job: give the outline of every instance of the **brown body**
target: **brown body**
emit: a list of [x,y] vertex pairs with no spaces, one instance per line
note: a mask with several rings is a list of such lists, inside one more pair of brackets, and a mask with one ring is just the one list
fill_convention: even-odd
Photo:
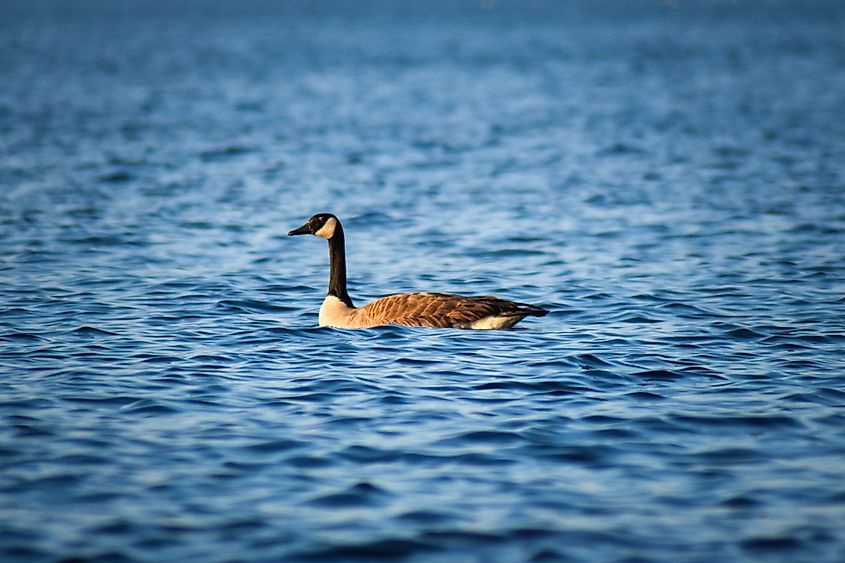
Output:
[[329,293],[320,308],[319,325],[343,328],[365,328],[391,324],[443,328],[503,329],[511,327],[527,316],[544,316],[549,312],[539,307],[511,301],[492,296],[468,297],[450,294],[422,292],[390,295],[376,300],[360,308],[355,307],[346,289],[345,241],[342,226],[335,216],[328,214],[314,215],[304,226],[290,232],[289,235],[312,234],[325,238],[329,241],[330,263]]
[[320,311],[320,325],[350,328],[364,328],[389,324],[443,328],[501,329],[510,327],[529,315],[542,316],[548,313],[544,309],[491,296],[467,297],[459,295],[423,292],[390,295],[376,300],[360,308],[350,307],[334,296],[328,296]]

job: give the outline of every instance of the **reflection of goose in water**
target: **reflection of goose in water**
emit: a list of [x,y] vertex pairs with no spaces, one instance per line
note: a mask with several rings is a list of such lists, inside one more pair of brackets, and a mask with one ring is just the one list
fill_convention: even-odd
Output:
[[390,324],[447,328],[500,329],[510,328],[527,316],[544,316],[549,312],[542,308],[489,296],[467,297],[457,295],[427,292],[396,294],[380,298],[360,308],[355,307],[347,292],[344,230],[339,220],[333,214],[323,213],[312,216],[305,225],[289,232],[289,236],[311,234],[328,239],[330,262],[330,277],[328,294],[320,309],[319,326],[331,326],[341,328],[364,328]]

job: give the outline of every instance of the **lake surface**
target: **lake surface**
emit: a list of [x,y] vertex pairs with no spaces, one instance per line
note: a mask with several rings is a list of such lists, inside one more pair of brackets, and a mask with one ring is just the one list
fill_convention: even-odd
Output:
[[[845,557],[845,7],[841,2],[578,1],[288,2],[15,2],[0,7],[0,544],[2,561],[731,561],[843,561]],[[351,293],[357,304],[388,293],[425,290],[497,295],[548,307],[550,316],[527,319],[512,331],[462,331],[389,327],[353,331],[316,328],[329,270],[324,240],[284,234],[322,210],[335,212],[346,225]]]

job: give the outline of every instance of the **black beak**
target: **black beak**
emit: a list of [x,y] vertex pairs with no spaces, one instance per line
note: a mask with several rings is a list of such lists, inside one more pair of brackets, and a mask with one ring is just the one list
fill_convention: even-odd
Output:
[[293,236],[307,234],[312,234],[312,232],[309,224],[308,223],[296,229],[292,230],[288,232],[288,236]]

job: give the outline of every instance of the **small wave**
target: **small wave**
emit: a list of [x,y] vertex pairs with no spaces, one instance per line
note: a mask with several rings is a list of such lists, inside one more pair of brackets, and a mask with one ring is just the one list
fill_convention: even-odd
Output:
[[303,447],[304,443],[296,440],[280,439],[281,440],[264,441],[249,445],[244,447],[245,450],[262,453],[270,453],[281,452]]
[[613,365],[612,363],[602,359],[595,355],[590,353],[583,353],[575,356],[579,364],[584,365],[595,368],[600,368],[609,367]]
[[147,414],[156,415],[171,414],[179,412],[180,410],[149,399],[143,399],[133,403],[127,404],[121,408],[126,412],[132,414]]
[[748,448],[718,448],[720,449],[709,450],[698,453],[697,456],[702,462],[724,465],[759,463],[766,458],[759,451]]
[[217,306],[221,308],[233,311],[246,312],[271,313],[287,312],[296,311],[298,307],[294,307],[247,299],[248,300],[222,300],[217,302]]
[[389,495],[384,491],[367,482],[361,482],[340,492],[335,492],[321,495],[306,501],[306,504],[319,506],[338,507],[369,507],[381,505]]
[[103,175],[99,177],[99,181],[103,183],[112,184],[120,184],[127,183],[135,179],[134,175],[127,171],[121,170],[111,172]]
[[626,396],[639,400],[650,401],[657,401],[666,399],[665,396],[654,392],[642,391],[634,391],[636,392],[627,393]]
[[781,557],[784,551],[788,552],[800,550],[804,545],[802,541],[796,538],[784,536],[760,536],[741,541],[741,544],[744,549],[753,553],[770,552],[778,553]]
[[731,508],[740,509],[750,509],[759,507],[765,504],[761,501],[747,496],[734,496],[720,502],[720,505]]
[[726,335],[733,338],[740,340],[751,340],[761,338],[765,336],[748,328],[738,328],[736,329],[727,331]]
[[241,145],[230,145],[224,147],[206,150],[199,153],[200,159],[206,162],[211,162],[229,159],[255,152],[254,148]]
[[508,432],[492,430],[477,430],[464,433],[442,440],[438,443],[445,445],[453,444],[458,445],[462,444],[483,443],[489,443],[504,444],[522,441],[522,436],[515,432]]
[[537,458],[552,461],[559,461],[569,463],[575,463],[587,466],[593,468],[608,461],[619,453],[619,450],[613,447],[595,444],[588,446],[553,446],[547,445],[540,447],[533,447],[532,452]]
[[621,142],[616,142],[598,151],[598,156],[629,155],[638,155],[646,153],[646,151],[642,146]]
[[0,410],[4,410],[12,412],[17,412],[22,410],[47,408],[54,405],[52,400],[40,398],[33,398],[31,399],[22,399],[4,400],[0,401]]
[[803,425],[792,417],[781,415],[757,415],[735,416],[701,416],[683,415],[675,417],[675,420],[687,424],[693,425],[699,428],[712,427],[735,427],[740,428],[744,427],[757,428],[797,428]]
[[110,405],[125,406],[123,405],[137,404],[138,402],[144,400],[133,396],[113,396],[95,397],[71,396],[69,397],[63,397],[62,400],[67,402],[95,406],[101,405],[105,406]]
[[111,336],[115,336],[118,334],[107,330],[86,325],[83,325],[73,330],[72,333],[77,335],[89,337]]
[[354,544],[337,544],[320,549],[296,553],[293,558],[297,560],[305,560],[318,562],[331,561],[389,560],[403,560],[418,555],[427,554],[438,550],[429,543],[407,539],[397,539],[389,538]]
[[7,333],[0,335],[0,340],[3,340],[11,342],[40,342],[45,340],[44,338],[36,334],[31,333],[17,332],[13,332],[11,333]]
[[682,377],[682,375],[676,372],[664,369],[652,369],[650,370],[646,370],[634,372],[632,375],[645,379],[655,379],[659,380],[674,379],[678,379]]

